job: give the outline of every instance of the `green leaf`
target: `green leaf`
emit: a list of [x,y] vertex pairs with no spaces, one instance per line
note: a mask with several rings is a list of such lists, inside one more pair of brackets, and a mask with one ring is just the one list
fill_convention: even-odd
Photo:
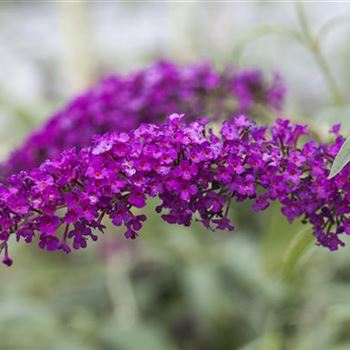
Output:
[[281,271],[285,258],[286,253],[290,246],[291,242],[295,239],[295,235],[301,230],[306,227],[300,221],[296,221],[290,224],[281,212],[281,207],[278,203],[273,203],[266,214],[269,217],[265,219],[268,223],[262,233],[261,252],[263,266],[265,273],[271,276],[280,276],[282,271]]
[[265,36],[271,34],[275,34],[287,37],[296,41],[302,44],[303,43],[303,39],[300,34],[296,31],[290,28],[286,27],[278,27],[267,25],[254,28],[243,36],[234,47],[233,56],[238,60],[242,54],[246,46],[252,42]]
[[324,134],[324,137],[329,137],[329,130],[334,124],[341,123],[342,134],[347,134],[350,130],[350,117],[349,119],[350,111],[350,105],[348,102],[347,104],[337,105],[331,104],[333,105],[326,105],[322,107],[322,109],[316,111],[312,116],[312,129],[316,129],[320,131],[317,132]]
[[330,174],[328,178],[330,179],[332,178],[340,172],[350,161],[350,138],[348,138],[342,146],[335,159],[331,168]]
[[313,245],[315,241],[314,237],[311,235],[312,230],[310,226],[306,226],[299,231],[291,242],[285,256],[282,269],[282,273],[283,279],[287,280],[291,278],[300,260],[305,254]]
[[318,40],[319,42],[323,42],[324,41],[326,36],[335,28],[340,25],[346,24],[350,24],[350,13],[346,13],[335,17],[331,19],[322,26],[319,32],[318,36]]

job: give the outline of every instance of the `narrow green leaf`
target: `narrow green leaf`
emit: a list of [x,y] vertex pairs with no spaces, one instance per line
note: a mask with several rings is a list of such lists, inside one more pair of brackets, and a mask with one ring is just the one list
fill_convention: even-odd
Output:
[[265,229],[262,233],[261,252],[262,262],[265,273],[271,276],[280,276],[286,254],[297,233],[306,227],[300,221],[296,221],[290,224],[281,212],[281,207],[278,203],[273,203],[265,215],[269,217],[264,218],[268,224],[266,225]]
[[331,168],[330,174],[328,178],[330,179],[331,178],[338,174],[350,161],[350,138],[348,138],[342,146],[335,159]]
[[305,254],[313,245],[316,239],[311,235],[312,230],[310,226],[306,226],[299,231],[291,242],[285,256],[282,269],[282,275],[284,279],[288,280],[293,274],[297,265],[300,260]]
[[283,338],[282,334],[272,331],[267,331],[263,336],[261,347],[261,350],[278,350],[282,348],[283,348]]
[[271,34],[275,34],[285,36],[298,42],[302,44],[303,40],[299,33],[291,28],[285,27],[278,27],[267,25],[257,27],[248,32],[246,35],[242,36],[235,46],[233,52],[233,56],[239,59],[246,46],[252,42],[265,36]]
[[350,24],[350,13],[344,13],[331,19],[323,25],[319,31],[318,37],[318,41],[322,42],[324,41],[326,36],[335,28],[340,25],[346,24]]

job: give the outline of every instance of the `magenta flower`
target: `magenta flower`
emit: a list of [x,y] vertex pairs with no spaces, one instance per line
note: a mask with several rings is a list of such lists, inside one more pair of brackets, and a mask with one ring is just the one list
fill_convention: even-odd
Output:
[[8,253],[8,246],[12,235],[19,241],[32,242],[35,236],[39,236],[39,247],[48,251],[61,250],[68,253],[73,249],[85,248],[90,240],[95,241],[98,237],[97,232],[104,232],[103,219],[107,215],[115,226],[124,226],[126,238],[136,239],[147,216],[135,214],[135,208],[143,208],[148,198],[158,196],[161,202],[155,209],[167,223],[189,226],[195,220],[201,221],[206,228],[233,230],[233,226],[228,215],[230,202],[251,200],[255,211],[265,210],[273,200],[282,204],[282,212],[290,222],[298,218],[313,225],[314,236],[318,244],[333,250],[343,246],[342,235],[350,233],[350,185],[348,181],[350,174],[349,166],[332,179],[328,179],[329,170],[335,155],[345,140],[337,131],[335,141],[329,146],[312,140],[299,142],[300,136],[309,136],[306,127],[279,118],[271,127],[258,126],[244,117],[236,117],[224,123],[218,134],[208,128],[205,121],[199,121],[186,125],[180,115],[172,114],[163,125],[144,124],[129,133],[109,133],[95,138],[92,145],[79,151],[73,149],[65,151],[58,158],[44,162],[40,167],[10,176],[0,187],[0,248],[3,253],[3,261],[7,266],[12,263]]
[[[92,151],[95,156],[109,151],[114,146],[114,151],[121,155],[125,152],[125,145],[128,141],[128,135],[122,131],[128,131],[138,127],[142,122],[153,123],[162,123],[165,117],[175,111],[185,113],[188,122],[201,115],[210,115],[216,117],[249,112],[256,104],[263,105],[272,110],[280,110],[284,101],[285,89],[280,78],[276,78],[271,82],[267,82],[259,71],[237,71],[230,67],[222,72],[215,71],[208,63],[179,66],[173,63],[163,61],[157,63],[149,68],[126,76],[110,76],[73,100],[63,109],[51,117],[43,127],[30,136],[20,148],[16,150],[0,168],[0,176],[4,178],[12,173],[32,169],[48,159],[53,159],[60,156],[61,152],[72,147],[81,148],[90,144],[93,135],[102,134],[108,131],[119,131],[118,140],[105,136],[96,145]],[[169,153],[162,155],[172,161],[172,150],[168,147]],[[67,171],[73,171],[68,165]],[[120,144],[115,146],[116,141]],[[145,132],[140,129],[140,133]]]
[[46,235],[50,235],[54,233],[60,225],[61,224],[61,220],[60,218],[56,216],[51,216],[45,215],[43,216],[39,216],[37,220],[37,226],[38,230],[39,230]]
[[131,193],[128,197],[128,203],[129,203],[135,207],[138,208],[143,208],[146,204],[146,199],[145,194],[141,191],[143,190],[137,190],[137,189]]

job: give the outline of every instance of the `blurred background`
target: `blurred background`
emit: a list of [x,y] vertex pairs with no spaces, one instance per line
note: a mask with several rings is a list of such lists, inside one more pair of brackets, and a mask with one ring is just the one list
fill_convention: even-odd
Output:
[[[197,225],[187,228],[167,225],[152,213],[140,239],[133,241],[124,240],[116,228],[110,227],[109,234],[85,251],[69,255],[45,253],[33,246],[13,245],[14,266],[10,268],[0,267],[0,349],[71,350],[181,350],[315,350],[350,350],[350,255],[347,248],[335,253],[314,247],[305,251],[306,243],[295,238],[304,233],[299,223],[289,225],[275,206],[263,214],[251,216],[250,204],[234,206],[233,214],[236,232],[207,232]],[[77,93],[111,72],[124,73],[144,67],[161,58],[187,63],[208,60],[220,68],[228,64],[240,67],[256,67],[267,73],[278,71],[284,77],[288,90],[284,116],[306,120],[326,131],[333,122],[343,122],[346,131],[350,124],[350,44],[350,3],[304,3],[298,16],[297,5],[291,2],[138,2],[0,1],[0,161],[4,159],[28,134]],[[300,44],[299,36],[317,38],[319,52],[315,54],[315,46]]]

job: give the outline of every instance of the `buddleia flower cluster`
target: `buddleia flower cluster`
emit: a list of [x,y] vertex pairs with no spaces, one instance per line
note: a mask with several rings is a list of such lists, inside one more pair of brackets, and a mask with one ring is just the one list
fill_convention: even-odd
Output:
[[7,162],[0,166],[0,177],[4,178],[9,175],[22,170],[27,170],[39,165],[45,160],[57,157],[61,152],[74,146],[79,149],[89,144],[93,135],[111,131],[128,131],[137,127],[143,122],[158,123],[164,121],[165,116],[177,111],[185,114],[188,121],[192,120],[196,117],[209,115],[215,118],[225,118],[232,114],[247,113],[251,114],[255,106],[260,105],[276,112],[281,109],[286,89],[279,76],[275,75],[272,81],[267,81],[259,70],[239,70],[229,67],[220,72],[207,63],[194,64],[185,66],[180,66],[168,61],[161,61],[147,69],[124,76],[110,76],[73,100],[63,109],[50,118],[42,128],[30,135],[23,145],[11,155]]
[[271,202],[280,202],[283,213],[290,222],[298,218],[312,225],[314,235],[319,245],[335,250],[344,245],[341,235],[350,234],[349,167],[331,180],[327,179],[332,161],[344,141],[336,125],[332,130],[336,137],[331,145],[325,145],[312,139],[305,125],[293,124],[287,120],[278,119],[270,126],[259,126],[243,115],[231,118],[216,132],[207,126],[207,120],[201,119],[191,123],[185,123],[181,115],[173,114],[162,124],[144,124],[128,132],[111,132],[94,137],[91,145],[80,150],[72,149],[66,150],[54,160],[47,160],[38,167],[12,175],[0,186],[0,242],[3,254],[3,263],[11,265],[8,247],[11,238],[31,243],[36,237],[40,248],[50,251],[60,250],[68,253],[73,249],[85,248],[89,241],[96,241],[104,231],[103,218],[107,216],[115,226],[124,227],[125,238],[134,239],[139,235],[143,224],[147,218],[140,210],[145,207],[148,199],[156,197],[160,201],[154,210],[168,223],[189,226],[195,220],[200,222],[209,230],[231,230],[235,227],[228,216],[231,202],[253,201],[253,211],[261,211],[267,208]]

